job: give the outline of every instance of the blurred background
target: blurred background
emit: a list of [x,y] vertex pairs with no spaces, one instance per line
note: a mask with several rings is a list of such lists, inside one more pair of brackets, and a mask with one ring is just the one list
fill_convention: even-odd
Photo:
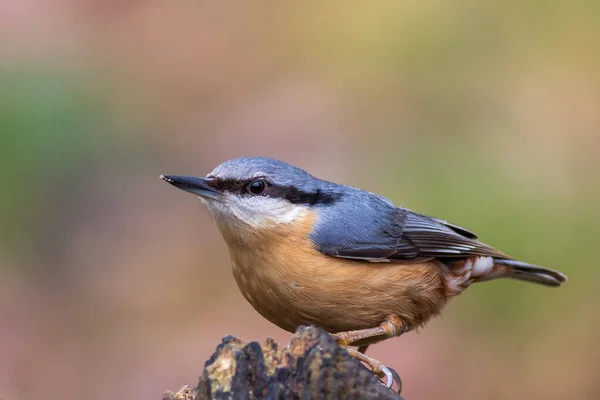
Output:
[[326,2],[258,2],[41,0],[1,0],[0,11],[0,398],[7,400],[86,398],[159,399],[164,391],[195,384],[206,360],[226,333],[262,342],[267,335],[285,344],[290,336],[260,317],[242,298],[231,275],[227,249],[200,202],[157,179],[161,173],[204,175],[224,159],[256,155],[276,157],[295,164],[317,176],[378,192],[405,206],[467,227],[479,233],[481,239],[516,257],[565,272],[571,280],[559,290],[511,281],[497,281],[473,286],[424,329],[372,347],[370,354],[396,369],[404,379],[406,399],[596,399],[600,397],[600,268],[596,257],[600,232],[600,3],[589,1],[436,2],[432,1]]

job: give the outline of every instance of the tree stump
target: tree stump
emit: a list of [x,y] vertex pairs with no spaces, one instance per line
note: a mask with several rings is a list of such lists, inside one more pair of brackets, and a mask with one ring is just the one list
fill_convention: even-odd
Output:
[[185,386],[178,393],[168,392],[164,394],[163,400],[254,399],[379,399],[402,400],[398,393],[385,387],[369,370],[340,347],[325,331],[312,327],[299,327],[286,348],[279,348],[272,338],[267,338],[262,346],[257,342],[247,342],[232,336],[225,337],[212,356],[205,364],[203,373],[196,387]]

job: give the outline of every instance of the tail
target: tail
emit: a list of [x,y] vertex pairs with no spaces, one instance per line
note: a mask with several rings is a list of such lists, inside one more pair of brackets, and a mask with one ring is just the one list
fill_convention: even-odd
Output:
[[494,258],[494,262],[495,270],[499,265],[503,270],[502,277],[506,277],[514,279],[536,283],[548,286],[557,287],[567,281],[567,276],[560,272],[542,267],[514,260],[500,259]]

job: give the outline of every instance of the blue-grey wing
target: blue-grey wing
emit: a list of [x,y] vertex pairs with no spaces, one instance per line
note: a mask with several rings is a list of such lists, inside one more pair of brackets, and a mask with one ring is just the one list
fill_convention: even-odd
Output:
[[406,210],[402,210],[404,223],[400,235],[404,241],[410,242],[414,248],[418,250],[419,255],[425,257],[443,258],[448,257],[483,256],[487,256],[504,259],[510,259],[510,257],[496,249],[479,241],[476,235],[472,232],[457,225]]
[[340,206],[333,210],[323,210],[321,217],[312,234],[312,238],[320,252],[326,255],[372,261],[401,260],[418,260],[436,258],[450,258],[472,256],[488,256],[506,259],[511,258],[501,252],[479,241],[474,233],[462,227],[440,220],[412,212],[406,209],[396,207],[387,202],[381,203],[375,200]]

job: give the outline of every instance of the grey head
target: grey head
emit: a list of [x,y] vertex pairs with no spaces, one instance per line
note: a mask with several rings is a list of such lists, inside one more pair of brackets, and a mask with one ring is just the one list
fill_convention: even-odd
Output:
[[318,209],[334,205],[350,194],[355,189],[318,179],[301,169],[282,161],[261,157],[249,157],[229,160],[221,164],[203,178],[184,176],[162,176],[163,179],[179,188],[198,195],[207,206],[218,222],[239,228],[249,227],[254,228],[266,228],[280,224],[289,223],[304,215],[311,209]]

